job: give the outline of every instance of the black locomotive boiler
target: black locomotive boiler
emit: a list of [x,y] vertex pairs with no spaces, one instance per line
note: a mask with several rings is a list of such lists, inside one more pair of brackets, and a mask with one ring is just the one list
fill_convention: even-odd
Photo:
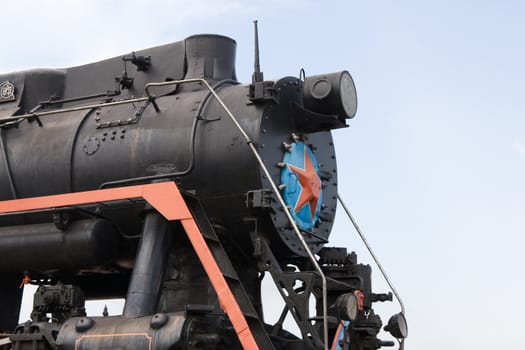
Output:
[[[90,64],[64,69],[38,69],[0,75],[0,198],[7,207],[0,216],[0,316],[0,349],[232,349],[252,347],[263,349],[374,349],[394,343],[376,338],[383,324],[371,307],[374,302],[392,300],[391,294],[374,294],[371,288],[370,266],[357,263],[356,255],[343,248],[327,248],[337,203],[337,172],[335,152],[330,130],[344,127],[356,111],[355,87],[349,72],[264,80],[257,63],[251,84],[239,84],[234,73],[236,41],[220,35],[196,35],[181,41]],[[113,189],[167,184],[175,184],[183,201],[167,204],[187,208],[212,259],[226,284],[224,290],[217,289],[210,274],[183,223],[167,219],[147,200],[132,198],[66,205],[54,204],[36,209],[10,210],[18,203],[59,198],[63,194],[107,193]],[[261,282],[264,275],[271,275],[286,304],[276,324],[265,324],[261,299]],[[85,300],[126,298],[122,316],[86,316]],[[23,284],[38,284],[30,320],[18,325]],[[386,327],[397,339],[406,337],[404,316],[394,315]],[[284,329],[283,322],[288,313],[294,318],[301,335],[294,335]],[[226,312],[223,295],[231,295],[241,313],[233,314]],[[246,323],[245,330],[236,326],[235,317]],[[316,299],[315,311],[308,305],[311,295]]]

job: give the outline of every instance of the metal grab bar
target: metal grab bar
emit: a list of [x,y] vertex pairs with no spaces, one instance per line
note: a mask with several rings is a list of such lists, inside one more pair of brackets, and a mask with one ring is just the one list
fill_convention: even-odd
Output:
[[337,197],[344,210],[349,218],[360,237],[378,267],[387,283],[396,297],[400,305],[402,314],[405,315],[405,307],[403,302],[399,294],[391,281],[379,260],[372,250],[371,246],[362,232],[360,228],[348,209],[345,204],[338,192]]
[[71,112],[79,111],[83,110],[100,108],[104,107],[120,105],[151,100],[153,98],[147,97],[140,97],[142,98],[137,98],[111,102],[103,103],[81,106],[66,108],[43,112],[28,113],[26,114],[9,117],[0,117],[0,123],[3,123],[12,121],[16,121],[20,119],[36,118],[37,117],[50,115]]

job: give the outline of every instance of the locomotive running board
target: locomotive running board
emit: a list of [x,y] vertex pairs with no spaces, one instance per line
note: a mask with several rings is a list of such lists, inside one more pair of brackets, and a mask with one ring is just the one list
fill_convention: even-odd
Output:
[[214,256],[182,195],[174,182],[158,183],[62,194],[4,201],[0,201],[0,214],[5,214],[63,207],[68,206],[81,205],[131,199],[143,199],[169,221],[180,221],[211,283],[217,294],[220,305],[228,316],[241,344],[244,349],[272,349],[273,347],[265,332],[260,330],[260,320],[257,318],[255,323],[251,322],[251,328],[248,323],[235,295],[239,295],[238,290],[234,293]]

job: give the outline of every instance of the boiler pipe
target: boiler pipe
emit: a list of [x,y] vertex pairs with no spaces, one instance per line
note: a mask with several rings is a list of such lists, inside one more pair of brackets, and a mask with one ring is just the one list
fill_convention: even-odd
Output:
[[143,232],[128,289],[123,315],[130,317],[136,317],[150,315],[154,314],[156,307],[164,272],[166,268],[169,247],[168,240],[168,221],[156,211],[152,211],[146,215]]

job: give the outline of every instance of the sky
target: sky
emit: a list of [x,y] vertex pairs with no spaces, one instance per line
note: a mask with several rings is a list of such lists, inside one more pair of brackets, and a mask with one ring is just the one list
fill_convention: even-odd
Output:
[[[21,1],[2,4],[2,53],[0,57],[0,73],[33,68],[57,68],[78,65],[182,39],[192,34],[215,33],[230,36],[237,41],[237,77],[242,82],[250,82],[253,64],[252,19],[259,19],[261,66],[267,79],[299,74],[301,67],[310,75],[348,70],[353,76],[357,89],[359,105],[357,115],[349,122],[350,128],[334,131],[339,171],[339,190],[403,298],[409,327],[406,349],[453,350],[523,349],[525,345],[521,325],[525,312],[525,281],[521,253],[525,247],[525,1],[400,1],[311,1],[307,0],[223,1]],[[329,245],[346,247],[357,252],[361,262],[373,263],[340,209]],[[399,306],[394,303],[377,307],[385,323],[391,314],[399,311]],[[375,291],[384,293],[388,288],[374,266]]]

